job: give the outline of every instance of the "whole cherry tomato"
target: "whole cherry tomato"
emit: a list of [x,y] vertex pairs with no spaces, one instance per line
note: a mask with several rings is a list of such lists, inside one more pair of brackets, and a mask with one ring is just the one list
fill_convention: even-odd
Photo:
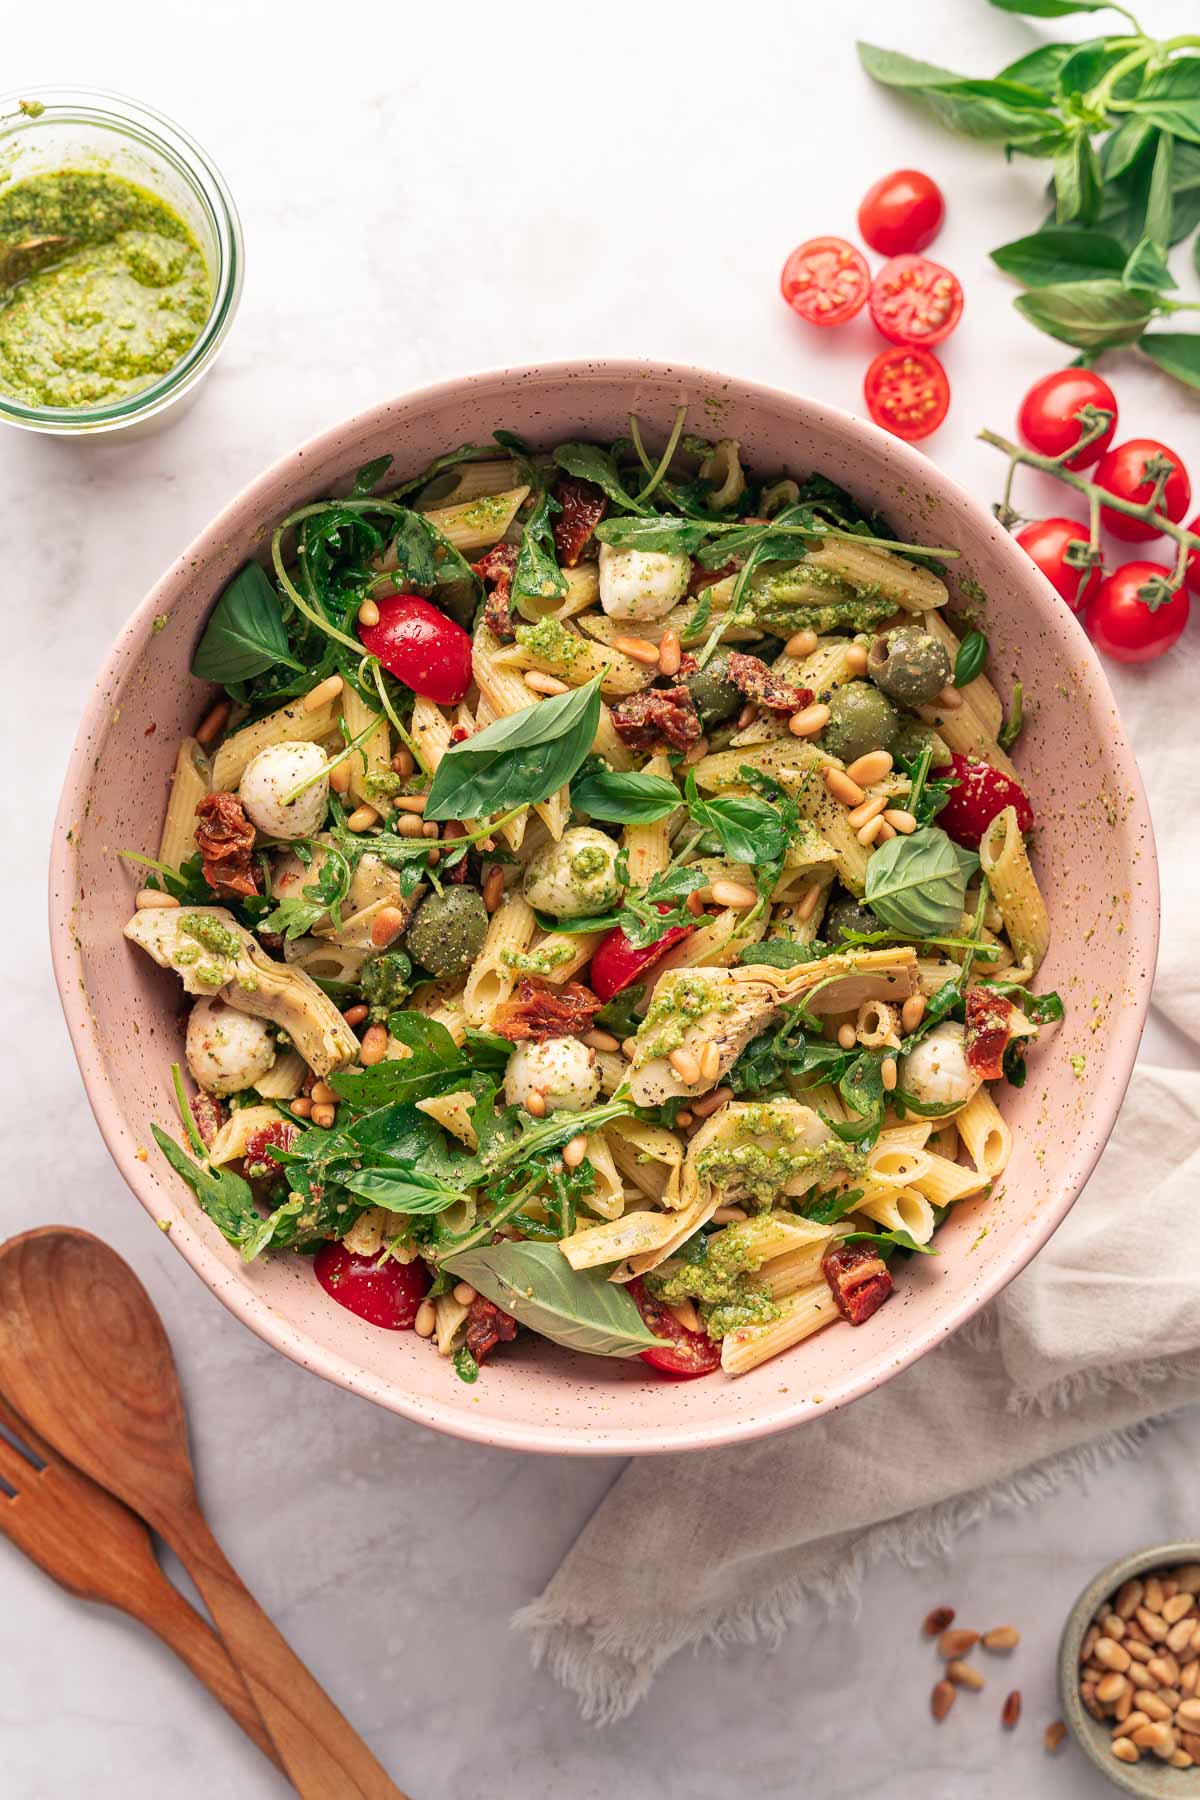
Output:
[[953,272],[921,256],[900,255],[887,262],[872,281],[869,297],[871,319],[882,336],[893,344],[930,348],[944,340],[955,328],[963,311],[963,291]]
[[1155,660],[1173,646],[1181,636],[1189,617],[1189,599],[1182,588],[1167,600],[1145,600],[1139,591],[1148,584],[1163,582],[1170,576],[1166,568],[1147,561],[1136,561],[1123,565],[1106,578],[1087,607],[1084,622],[1091,637],[1103,654],[1121,663],[1141,663]]
[[1077,455],[1067,460],[1066,467],[1077,470],[1090,466],[1108,449],[1117,426],[1118,410],[1115,395],[1107,383],[1091,369],[1067,368],[1044,376],[1031,387],[1022,402],[1018,416],[1018,431],[1030,447],[1046,456],[1060,456],[1077,442],[1084,428],[1076,416],[1084,406],[1111,411],[1112,418],[1102,434]]
[[[1183,517],[1191,500],[1190,483],[1180,457],[1159,441],[1135,437],[1106,452],[1095,469],[1093,479],[1102,489],[1125,500],[1148,504],[1154,488],[1154,476],[1146,472],[1161,459],[1173,465],[1157,509],[1177,524]],[[1106,507],[1101,510],[1104,526],[1114,536],[1124,541],[1134,542],[1148,540],[1160,535],[1159,527]]]
[[331,1241],[322,1245],[314,1259],[314,1272],[320,1285],[339,1304],[373,1325],[390,1330],[404,1330],[412,1327],[420,1303],[430,1285],[430,1278],[421,1260],[403,1264],[391,1256],[381,1264],[378,1257],[352,1254],[341,1242]]
[[955,753],[952,758],[952,777],[959,784],[952,788],[947,803],[937,815],[936,822],[952,840],[967,848],[977,849],[987,828],[998,814],[1010,806],[1016,809],[1018,827],[1023,834],[1031,829],[1034,817],[1029,800],[1020,785],[1004,772],[987,763]]
[[875,423],[899,437],[909,441],[916,441],[930,435],[945,419],[950,403],[950,384],[944,368],[931,351],[901,347],[884,350],[871,363],[864,378],[864,396],[871,416]]
[[464,697],[472,681],[471,640],[465,631],[425,598],[411,594],[396,594],[377,601],[380,618],[376,625],[360,627],[361,642],[386,670],[417,694],[443,705],[456,703]]
[[[615,927],[607,933],[598,946],[592,958],[589,981],[592,991],[605,1003],[633,983],[671,948],[688,937],[695,926],[672,926],[661,938],[641,948],[633,948],[621,927]],[[664,904],[657,909],[664,913],[670,909]]]
[[857,217],[860,233],[871,248],[888,257],[922,250],[937,236],[945,217],[944,197],[936,182],[922,172],[911,169],[901,169],[884,176],[870,188],[860,204]]
[[[1186,579],[1187,585],[1193,593],[1200,595],[1200,549],[1191,550],[1188,558]],[[1187,526],[1188,531],[1194,535],[1200,536],[1200,513]]]
[[807,241],[792,252],[784,266],[781,277],[781,292],[788,305],[809,323],[824,327],[842,325],[857,314],[866,301],[870,284],[870,274],[864,257],[852,244],[838,237],[821,237]]
[[663,1348],[640,1352],[640,1359],[661,1373],[680,1379],[691,1379],[714,1372],[721,1364],[721,1346],[702,1332],[695,1332],[685,1327],[665,1305],[648,1292],[641,1278],[628,1283],[626,1290],[637,1306],[645,1325],[654,1335],[663,1339]]
[[1089,541],[1087,530],[1077,520],[1055,517],[1030,523],[1015,535],[1017,541],[1050,582],[1072,611],[1078,612],[1100,585],[1102,574],[1099,564],[1088,567],[1077,566],[1067,561],[1065,554],[1069,545],[1077,544],[1087,549]]

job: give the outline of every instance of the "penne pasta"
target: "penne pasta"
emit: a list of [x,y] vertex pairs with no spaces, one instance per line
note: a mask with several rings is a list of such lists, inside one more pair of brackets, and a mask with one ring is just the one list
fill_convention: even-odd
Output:
[[830,1289],[823,1281],[787,1294],[779,1300],[779,1315],[772,1323],[738,1328],[726,1334],[722,1342],[722,1367],[730,1376],[745,1373],[763,1362],[800,1342],[839,1317]]
[[483,946],[467,977],[462,994],[462,1010],[467,1024],[478,1029],[487,1028],[497,1007],[511,996],[518,979],[511,962],[512,955],[529,949],[535,929],[534,913],[526,902],[518,896],[509,895],[491,917]]
[[980,844],[980,863],[1000,911],[1015,957],[1027,967],[1027,973],[1035,972],[1045,955],[1049,942],[1049,917],[1019,829],[1015,808],[1009,806],[997,815],[988,827]]
[[236,789],[249,763],[265,749],[280,743],[324,741],[336,729],[340,701],[332,700],[311,710],[305,710],[303,697],[299,697],[265,717],[234,732],[221,743],[212,761],[212,789],[219,793]]
[[195,739],[190,737],[181,742],[173,771],[167,809],[158,850],[158,860],[169,868],[178,869],[196,853],[196,806],[209,793],[212,773],[208,757]]
[[986,1088],[982,1086],[973,1097],[955,1116],[955,1123],[961,1140],[984,1182],[993,1181],[1004,1169],[1011,1153],[1011,1133]]

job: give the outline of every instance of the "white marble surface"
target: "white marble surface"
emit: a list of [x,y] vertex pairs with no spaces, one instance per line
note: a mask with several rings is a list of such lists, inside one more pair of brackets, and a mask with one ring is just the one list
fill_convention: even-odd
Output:
[[[852,51],[856,34],[984,74],[1033,44],[1035,27],[969,0],[795,8],[770,0],[739,14],[707,3],[572,9],[535,0],[508,14],[469,1],[455,9],[212,1],[202,10],[129,0],[112,9],[63,0],[6,20],[5,82],[81,80],[134,92],[186,122],[224,167],[242,209],[248,249],[246,296],[221,366],[193,413],[151,443],[77,449],[8,432],[0,442],[9,704],[4,713],[9,1125],[0,1232],[57,1219],[91,1226],[130,1258],[168,1320],[188,1396],[203,1492],[216,1530],[282,1626],[415,1800],[496,1800],[555,1791],[570,1800],[812,1793],[823,1800],[1092,1795],[1100,1786],[1077,1756],[1043,1757],[1040,1728],[1054,1713],[1052,1654],[1063,1609],[1098,1564],[1124,1548],[1194,1529],[1190,1473],[1200,1452],[1200,1419],[1174,1419],[1132,1460],[1019,1516],[992,1518],[925,1571],[880,1570],[857,1617],[805,1623],[780,1648],[680,1659],[633,1719],[596,1733],[507,1632],[510,1611],[538,1591],[620,1465],[524,1458],[446,1441],[303,1375],[248,1334],[202,1289],[122,1188],[87,1111],[54,994],[41,926],[47,831],[76,718],[101,655],[127,612],[182,545],[243,482],[300,438],[379,397],[466,368],[584,353],[645,353],[725,367],[855,406],[862,368],[877,347],[866,324],[818,338],[785,313],[774,288],[783,254],[815,231],[850,231],[859,194],[885,168],[915,162],[943,180],[952,210],[936,250],[966,281],[967,319],[945,351],[957,404],[930,453],[990,498],[1000,472],[974,431],[1009,425],[1019,391],[1057,359],[1048,343],[1017,320],[985,250],[1032,226],[1041,170],[956,139],[860,77]],[[69,1600],[1,1545],[0,1789],[13,1800],[280,1794],[282,1785],[164,1651],[123,1621]],[[1012,1619],[1027,1635],[1011,1672],[1025,1693],[1026,1718],[1013,1738],[997,1728],[1003,1677],[936,1731],[925,1714],[932,1669],[916,1623],[942,1600],[981,1625]],[[1197,456],[1194,404],[1133,361],[1117,370],[1126,422]],[[1192,24],[1189,0],[1144,0],[1162,33]]]

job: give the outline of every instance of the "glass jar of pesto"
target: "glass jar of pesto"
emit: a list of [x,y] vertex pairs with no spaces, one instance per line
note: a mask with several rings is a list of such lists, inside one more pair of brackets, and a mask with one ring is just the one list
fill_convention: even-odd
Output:
[[166,118],[127,98],[97,90],[42,88],[0,98],[0,420],[34,431],[76,437],[150,428],[176,414],[181,402],[194,394],[225,340],[240,298],[244,255],[239,217],[222,176],[199,146]]

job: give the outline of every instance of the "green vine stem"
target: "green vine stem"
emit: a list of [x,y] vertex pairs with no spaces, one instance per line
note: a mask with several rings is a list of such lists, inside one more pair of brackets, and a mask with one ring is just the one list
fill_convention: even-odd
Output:
[[1067,560],[1082,569],[1101,563],[1100,530],[1101,507],[1111,508],[1153,526],[1154,530],[1172,539],[1176,546],[1175,566],[1161,578],[1146,582],[1139,590],[1139,596],[1153,611],[1170,600],[1185,582],[1189,555],[1200,550],[1200,537],[1157,510],[1173,465],[1163,457],[1149,460],[1145,472],[1154,484],[1150,498],[1144,502],[1131,501],[1107,492],[1084,475],[1065,466],[1086,445],[1096,440],[1110,425],[1113,415],[1106,409],[1087,406],[1076,415],[1084,429],[1076,442],[1056,458],[1028,450],[985,428],[979,435],[982,441],[1003,452],[1009,460],[1003,499],[992,508],[1001,524],[1010,529],[1023,518],[1011,505],[1012,484],[1018,467],[1027,466],[1052,476],[1084,496],[1089,506],[1089,544],[1074,557],[1068,549]]

